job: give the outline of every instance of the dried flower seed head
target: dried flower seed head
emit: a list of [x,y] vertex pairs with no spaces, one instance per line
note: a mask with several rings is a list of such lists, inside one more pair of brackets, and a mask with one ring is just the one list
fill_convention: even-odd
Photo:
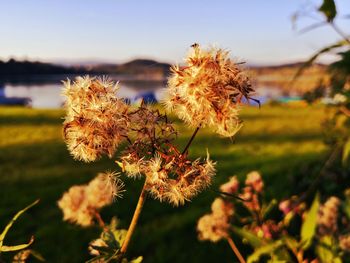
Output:
[[129,136],[133,141],[127,148],[124,153],[124,155],[129,155],[129,164],[131,159],[132,159],[136,162],[142,158],[149,159],[153,157],[156,151],[164,151],[168,149],[167,145],[172,143],[177,136],[177,132],[172,123],[170,122],[165,114],[161,114],[158,110],[153,109],[143,104],[135,110],[130,112],[129,116],[131,122]]
[[223,238],[225,238],[229,235],[227,233],[229,228],[229,224],[223,219],[217,218],[215,217],[211,214],[206,214],[198,220],[197,226],[198,236],[199,240],[208,240],[212,242],[217,242]]
[[340,200],[336,197],[332,196],[319,208],[318,219],[318,231],[320,235],[334,234],[338,229],[337,223],[338,217],[338,208],[340,204]]
[[62,197],[58,202],[58,205],[63,212],[64,218],[62,219],[70,222],[76,223],[82,226],[87,226],[92,225],[93,221],[93,215],[89,208],[88,209],[88,204],[86,200],[86,187],[82,185],[83,186],[74,186],[69,189],[68,192],[64,193]]
[[82,185],[72,186],[67,192],[63,194],[62,198],[58,201],[58,205],[63,212],[64,220],[83,226],[88,226],[92,225],[99,209],[112,203],[116,197],[120,197],[124,186],[123,182],[119,179],[118,174],[110,172],[100,174],[86,185]]
[[86,196],[89,206],[96,208],[101,208],[108,205],[112,203],[114,199],[118,197],[122,197],[122,193],[124,192],[124,184],[119,177],[119,174],[112,172],[108,172],[104,173],[101,173],[96,177],[87,185],[86,190]]
[[148,159],[144,158],[138,159],[137,153],[131,153],[121,158],[121,162],[117,162],[127,173],[129,176],[134,177],[142,175],[146,176],[146,190],[155,198],[161,201],[165,201],[177,206],[182,205],[196,195],[201,191],[210,185],[212,177],[215,175],[215,163],[211,161],[208,154],[206,161],[201,161],[198,159],[194,161],[189,160],[186,155],[182,155],[176,148],[175,146],[171,145],[168,149],[163,152],[157,150],[157,153],[152,158]]
[[239,107],[243,98],[250,99],[250,94],[253,90],[248,77],[240,68],[240,67],[228,58],[228,52],[218,49],[202,50],[197,43],[195,44],[192,51],[186,59],[186,65],[182,67],[176,66],[172,67],[172,75],[169,80],[168,85],[168,95],[165,101],[166,107],[176,113],[179,118],[183,120],[191,126],[198,127],[199,125],[211,127],[217,133],[226,137],[231,137],[241,128],[242,124],[238,117]]
[[343,235],[339,237],[339,244],[341,249],[345,251],[350,252],[350,236],[349,234],[347,235]]
[[246,185],[252,187],[257,193],[261,193],[263,191],[264,183],[259,172],[255,171],[248,173],[245,183]]
[[229,217],[233,215],[234,213],[233,204],[224,200],[221,198],[216,198],[212,204],[211,207],[212,213],[217,217]]
[[302,215],[306,208],[306,204],[304,202],[300,203],[299,198],[298,196],[294,195],[289,198],[290,199],[285,199],[280,202],[278,208],[279,206],[279,210],[282,211],[285,216],[291,212],[295,213],[296,214]]
[[126,172],[126,175],[131,178],[137,178],[141,176],[143,162],[143,158],[139,159],[135,152],[134,153],[130,153],[124,156],[122,156],[120,161],[116,161],[117,164],[121,167],[123,172]]
[[248,186],[247,186],[243,188],[243,192],[238,196],[244,200],[243,204],[250,210],[255,211],[259,211],[261,207],[260,205],[259,198],[256,192],[253,191],[252,187]]
[[215,163],[212,162],[209,157],[203,162],[198,159],[192,162],[180,155],[173,155],[173,157],[164,158],[159,156],[147,162],[144,167],[145,167],[144,173],[146,176],[146,188],[151,194],[155,198],[159,200],[168,202],[176,206],[183,205],[187,201],[188,201],[201,191],[209,186],[211,182],[211,178],[215,175]]
[[75,159],[82,160],[88,162],[93,161],[99,158],[104,154],[112,157],[117,147],[125,138],[129,124],[128,115],[128,106],[120,99],[115,96],[118,89],[117,85],[111,81],[105,78],[103,79],[93,78],[87,77],[78,77],[72,84],[69,80],[63,83],[65,84],[64,94],[66,98],[65,106],[67,114],[64,123],[64,137],[69,150]]
[[286,215],[291,211],[292,211],[291,201],[288,199],[284,200],[279,203],[279,210],[281,210],[282,211],[284,215]]
[[198,220],[197,226],[198,236],[200,240],[208,240],[212,242],[216,242],[223,238],[227,238],[229,235],[230,224],[230,220],[234,212],[232,204],[220,198],[216,198],[213,203],[211,209],[212,207],[212,214],[207,214],[202,217]]
[[224,184],[223,183],[220,187],[220,190],[225,193],[231,194],[235,194],[238,191],[239,187],[239,182],[236,176],[232,176],[229,181]]

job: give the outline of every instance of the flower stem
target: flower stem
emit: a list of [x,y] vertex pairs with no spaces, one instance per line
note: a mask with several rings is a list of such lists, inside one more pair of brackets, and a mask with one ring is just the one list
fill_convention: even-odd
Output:
[[100,227],[103,228],[105,228],[105,224],[100,214],[96,211],[95,212],[95,217],[97,221],[98,222]]
[[124,254],[126,252],[132,236],[136,227],[137,223],[143,207],[144,203],[146,199],[146,192],[145,188],[146,184],[146,180],[145,183],[141,191],[136,208],[133,215],[131,222],[129,227],[124,241],[120,251]]
[[246,263],[245,259],[243,257],[236,246],[233,240],[229,237],[228,236],[227,240],[231,248],[235,254],[238,259],[240,263]]
[[186,146],[183,151],[182,154],[182,155],[186,153],[192,142],[196,136],[201,126],[201,123],[195,130]]

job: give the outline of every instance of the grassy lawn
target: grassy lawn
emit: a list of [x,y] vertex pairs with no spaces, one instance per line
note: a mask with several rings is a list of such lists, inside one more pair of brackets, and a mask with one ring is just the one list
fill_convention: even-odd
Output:
[[[34,234],[36,239],[32,247],[42,253],[48,262],[83,262],[88,258],[87,245],[90,240],[98,237],[99,229],[95,227],[84,229],[62,221],[62,215],[56,204],[63,192],[73,185],[87,182],[100,171],[118,169],[112,160],[106,158],[92,164],[87,164],[75,161],[71,158],[62,139],[61,128],[63,110],[41,110],[1,107],[0,112],[0,230],[9,221],[13,214],[35,200],[40,199],[40,203],[23,216],[15,225],[5,241],[9,245],[27,241]],[[321,165],[326,152],[322,139],[321,123],[325,115],[325,109],[321,107],[297,108],[265,106],[261,109],[247,108],[242,111],[244,126],[233,142],[218,137],[207,130],[201,130],[190,151],[192,157],[204,156],[208,147],[212,158],[217,161],[217,175],[211,189],[215,189],[235,173],[243,180],[246,173],[252,170],[260,170],[265,181],[267,198],[276,197],[281,198],[303,188],[310,177],[314,176]],[[132,256],[144,255],[144,262],[234,262],[234,256],[225,241],[214,244],[197,241],[195,226],[197,219],[203,214],[209,211],[211,202],[216,196],[215,192],[209,190],[200,194],[191,202],[180,208],[175,208],[165,203],[160,203],[151,199],[147,200],[129,251]],[[127,227],[129,223],[143,182],[125,179],[127,191],[123,198],[110,207],[105,208],[101,213],[108,222],[112,216],[120,217],[122,226]],[[184,132],[180,135],[179,143],[184,146],[192,131],[184,127]]]

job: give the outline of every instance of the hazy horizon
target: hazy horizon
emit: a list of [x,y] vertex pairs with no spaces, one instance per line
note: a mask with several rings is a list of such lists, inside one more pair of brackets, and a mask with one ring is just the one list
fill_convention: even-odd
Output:
[[[107,65],[117,65],[127,63],[136,60],[153,60],[159,63],[163,63],[172,64],[172,62],[156,58],[146,57],[132,57],[123,61],[118,62],[116,61],[111,61],[100,59],[89,59],[89,58],[74,60],[67,59],[57,60],[50,60],[37,58],[35,59],[28,57],[19,57],[11,56],[2,60],[0,57],[0,61],[3,60],[5,63],[11,59],[15,59],[17,61],[23,61],[36,62],[47,63],[56,65],[69,66],[82,66]],[[260,67],[279,66],[292,64],[297,63],[301,63],[307,60],[307,56],[306,58],[298,60],[287,60],[279,62],[268,62],[254,63],[250,62],[240,59],[237,61],[241,62],[243,61],[246,66]],[[327,65],[329,61],[322,61],[319,63]],[[185,63],[181,61],[177,64]]]

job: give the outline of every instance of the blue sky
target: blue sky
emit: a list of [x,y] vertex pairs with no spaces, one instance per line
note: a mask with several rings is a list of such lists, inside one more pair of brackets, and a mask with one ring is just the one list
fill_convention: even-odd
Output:
[[[137,57],[150,58],[171,62],[181,62],[189,46],[195,42],[205,45],[213,44],[230,50],[233,56],[253,64],[275,64],[296,61],[306,58],[316,50],[339,39],[338,35],[328,28],[317,29],[308,33],[301,35],[292,29],[291,16],[295,11],[311,3],[318,5],[321,1],[311,0],[207,0],[179,0],[175,1],[159,0],[24,0],[0,0],[0,59],[7,59],[11,57],[37,59],[56,62],[67,61],[92,61],[123,62]],[[337,3],[343,15],[350,13],[350,0],[338,0]],[[338,22],[345,30],[350,28],[350,20],[343,19]],[[304,18],[299,24],[299,29],[313,21]]]

